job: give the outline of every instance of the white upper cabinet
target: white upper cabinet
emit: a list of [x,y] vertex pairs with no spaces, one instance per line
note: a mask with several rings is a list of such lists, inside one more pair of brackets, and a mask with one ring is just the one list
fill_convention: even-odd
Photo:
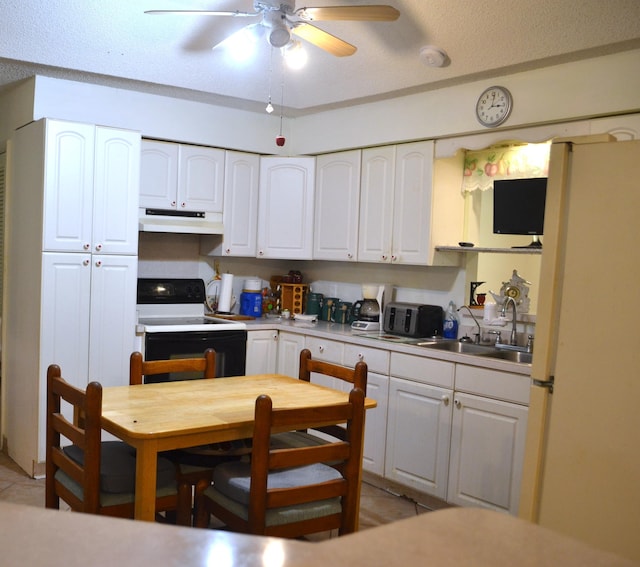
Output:
[[148,140],[143,140],[141,156],[140,207],[161,209],[165,210],[194,211],[221,213],[223,208],[223,192],[225,151],[220,149]]
[[137,255],[138,247],[138,197],[141,141],[139,133],[97,126],[95,144],[93,219],[93,253],[132,255]]
[[315,214],[315,226],[313,242],[313,258],[324,260],[353,261],[358,260],[357,253],[360,189],[361,150],[355,150],[323,155],[316,157]]
[[223,217],[224,233],[218,254],[229,256],[238,256],[255,257],[257,250],[257,235],[258,201],[260,158],[257,154],[253,154],[231,151],[226,151]]
[[362,150],[361,183],[358,250],[358,260],[364,262],[391,262],[391,254],[392,222],[395,172],[395,146],[385,146]]
[[309,157],[290,158],[286,157],[261,157],[259,186],[258,241],[257,256],[261,258],[302,259],[312,259],[314,194],[315,158]]
[[426,264],[429,259],[433,173],[433,141],[413,143],[363,150],[358,261],[408,264]]
[[45,149],[47,158],[44,170],[44,204],[43,249],[51,251],[100,253],[105,254],[137,254],[138,230],[137,210],[139,175],[140,134],[133,132],[84,124],[45,120]]
[[427,264],[429,257],[431,226],[433,173],[433,159],[434,143],[429,141],[396,146],[396,158],[391,262],[409,264]]

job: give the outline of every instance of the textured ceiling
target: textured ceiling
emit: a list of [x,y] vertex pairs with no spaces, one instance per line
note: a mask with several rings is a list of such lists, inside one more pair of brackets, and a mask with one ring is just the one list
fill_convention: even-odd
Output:
[[[284,90],[280,54],[265,43],[255,60],[241,67],[228,63],[221,52],[210,48],[246,23],[248,19],[198,16],[153,16],[142,13],[149,9],[212,9],[253,11],[253,0],[3,0],[0,22],[0,89],[35,74],[95,83],[244,108],[263,108],[271,90],[274,104],[279,104],[284,91],[284,107],[297,114],[430,89],[568,61],[640,47],[640,0],[307,0],[314,6],[374,4],[391,4],[402,13],[396,22],[319,22],[315,25],[359,47],[352,57],[337,58],[307,43],[309,62],[304,70],[284,72]],[[446,51],[451,63],[443,68],[429,68],[420,61],[419,50],[423,45],[436,45]]]

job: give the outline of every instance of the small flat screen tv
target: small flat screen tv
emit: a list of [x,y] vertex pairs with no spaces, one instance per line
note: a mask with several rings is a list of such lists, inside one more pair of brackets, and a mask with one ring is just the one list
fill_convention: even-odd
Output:
[[517,246],[513,248],[542,247],[542,244],[538,237],[543,234],[547,178],[527,178],[523,179],[503,180],[495,180],[493,186],[493,234],[524,235],[532,235],[533,239],[530,245],[524,246]]

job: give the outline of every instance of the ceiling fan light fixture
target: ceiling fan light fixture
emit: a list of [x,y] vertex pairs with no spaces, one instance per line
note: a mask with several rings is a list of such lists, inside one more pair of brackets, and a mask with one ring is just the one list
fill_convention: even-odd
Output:
[[291,39],[291,35],[289,30],[285,25],[275,27],[269,32],[268,39],[271,46],[278,48],[284,47],[289,43]]
[[282,50],[283,57],[288,67],[293,70],[297,70],[303,68],[306,64],[308,60],[307,52],[299,40],[291,40]]
[[445,51],[438,47],[430,45],[421,47],[419,54],[419,58],[424,65],[431,67],[443,67],[451,63]]

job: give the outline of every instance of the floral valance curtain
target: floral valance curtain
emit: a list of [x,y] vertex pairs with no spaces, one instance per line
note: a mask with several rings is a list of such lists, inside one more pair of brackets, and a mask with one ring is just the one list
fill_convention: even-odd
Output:
[[513,179],[533,177],[546,177],[548,173],[550,143],[538,143],[540,144],[509,145],[497,146],[481,150],[468,150],[465,154],[465,158],[462,191],[464,193],[479,189],[483,191],[493,187],[493,181],[497,179]]

